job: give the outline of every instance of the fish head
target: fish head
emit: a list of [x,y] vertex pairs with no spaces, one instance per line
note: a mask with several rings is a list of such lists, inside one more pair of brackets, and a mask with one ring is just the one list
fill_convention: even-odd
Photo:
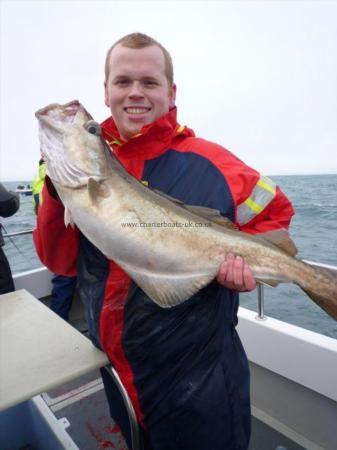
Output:
[[107,146],[101,136],[101,130],[100,126],[77,100],[64,104],[51,104],[39,110],[35,114],[39,123],[39,137],[42,155],[47,165],[46,172],[53,182],[61,186],[75,188],[87,185],[89,178],[101,181],[107,178],[108,165],[107,160]]

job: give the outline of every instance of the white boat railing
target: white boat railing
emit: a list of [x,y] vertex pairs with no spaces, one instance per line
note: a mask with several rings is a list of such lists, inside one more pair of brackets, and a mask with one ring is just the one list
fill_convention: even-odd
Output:
[[[265,320],[266,318],[264,311],[264,298],[265,300],[264,291],[264,284],[258,284],[257,289],[257,313],[256,320]],[[307,263],[313,266],[321,268],[325,268],[336,272],[337,277],[337,266],[325,264],[313,261],[303,260],[303,262]],[[19,232],[4,233],[3,236],[5,238],[10,238],[25,235],[32,234],[33,229],[27,229],[29,230],[17,231]]]
[[8,233],[4,233],[2,236],[5,238],[11,238],[17,236],[25,235],[30,234],[32,234],[33,230],[34,229],[28,229],[30,230],[25,230],[16,232]]

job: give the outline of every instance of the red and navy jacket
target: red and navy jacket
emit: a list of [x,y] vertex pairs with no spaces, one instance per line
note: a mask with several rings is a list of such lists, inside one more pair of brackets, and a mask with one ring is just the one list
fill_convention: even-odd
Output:
[[[104,350],[114,365],[131,398],[140,422],[149,428],[181,407],[191,404],[196,397],[200,405],[186,408],[190,410],[208,410],[211,402],[216,418],[213,423],[223,417],[224,403],[230,403],[240,417],[249,416],[248,382],[246,357],[234,330],[237,322],[238,295],[213,282],[186,302],[171,309],[162,309],[152,302],[113,261],[109,260],[76,229],[64,227],[63,206],[50,195],[46,184],[42,195],[43,199],[34,236],[37,251],[43,263],[52,271],[66,275],[77,275],[80,295],[86,307],[89,330],[93,342]],[[102,124],[103,136],[127,171],[153,189],[159,190],[190,205],[200,205],[216,209],[236,223],[241,230],[250,233],[257,233],[280,228],[288,228],[293,212],[290,202],[274,183],[246,165],[223,147],[195,136],[192,130],[176,123],[176,108],[143,129],[140,133],[124,143],[111,117]],[[212,387],[205,381],[213,378]],[[234,347],[240,356],[234,356]],[[236,397],[229,400],[223,395]],[[237,424],[237,435],[241,428]]]

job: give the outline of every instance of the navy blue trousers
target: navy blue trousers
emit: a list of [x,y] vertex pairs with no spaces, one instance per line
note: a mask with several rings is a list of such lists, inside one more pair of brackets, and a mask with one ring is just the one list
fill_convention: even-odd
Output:
[[[141,429],[142,450],[247,450],[249,446],[250,429],[249,376],[247,361],[239,340],[234,337],[238,352],[234,352],[227,367],[221,363],[216,367],[212,376],[205,384],[201,392],[192,400],[191,404],[178,407],[169,414],[149,426],[148,430]],[[101,372],[112,419],[119,425],[129,447],[131,450],[130,428],[127,413],[120,394],[112,379],[103,368]]]
[[69,317],[69,313],[71,308],[76,285],[77,276],[69,277],[55,274],[52,280],[52,299],[50,305],[50,309],[52,310],[62,318],[68,322]]

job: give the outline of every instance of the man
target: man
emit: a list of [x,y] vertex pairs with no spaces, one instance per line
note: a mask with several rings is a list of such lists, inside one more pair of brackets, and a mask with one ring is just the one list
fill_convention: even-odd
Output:
[[[14,291],[14,284],[12,275],[9,263],[7,258],[2,248],[4,244],[4,240],[2,234],[2,225],[0,222],[0,294],[3,294]],[[20,202],[19,195],[11,191],[8,191],[0,182],[0,217],[9,217],[15,214],[19,210]]]
[[[150,300],[113,261],[109,261],[76,229],[65,229],[63,223],[63,208],[58,199],[48,178],[34,238],[38,252],[47,267],[67,275],[77,274],[80,294],[87,308],[90,334],[93,341],[105,351],[114,365],[132,400],[143,434],[145,448],[156,450],[248,449],[250,430],[249,380],[247,359],[236,331],[238,302],[238,291],[254,290],[255,283],[250,269],[241,258],[228,255],[219,269],[217,279],[186,302],[171,309],[161,309]],[[177,123],[175,103],[176,87],[173,81],[173,70],[170,55],[159,43],[145,35],[137,33],[123,38],[113,45],[107,55],[105,67],[105,102],[112,114],[102,125],[102,133],[114,153],[128,171],[151,188],[160,190],[188,204],[201,205],[216,209],[236,223],[239,228],[249,233],[255,233],[288,227],[293,211],[290,203],[274,183],[247,166],[222,147],[196,137],[192,130]],[[127,419],[108,377],[102,373],[112,416],[121,427],[129,444]],[[54,231],[54,247],[47,238],[50,228]],[[67,248],[68,254],[62,258],[62,248]]]

